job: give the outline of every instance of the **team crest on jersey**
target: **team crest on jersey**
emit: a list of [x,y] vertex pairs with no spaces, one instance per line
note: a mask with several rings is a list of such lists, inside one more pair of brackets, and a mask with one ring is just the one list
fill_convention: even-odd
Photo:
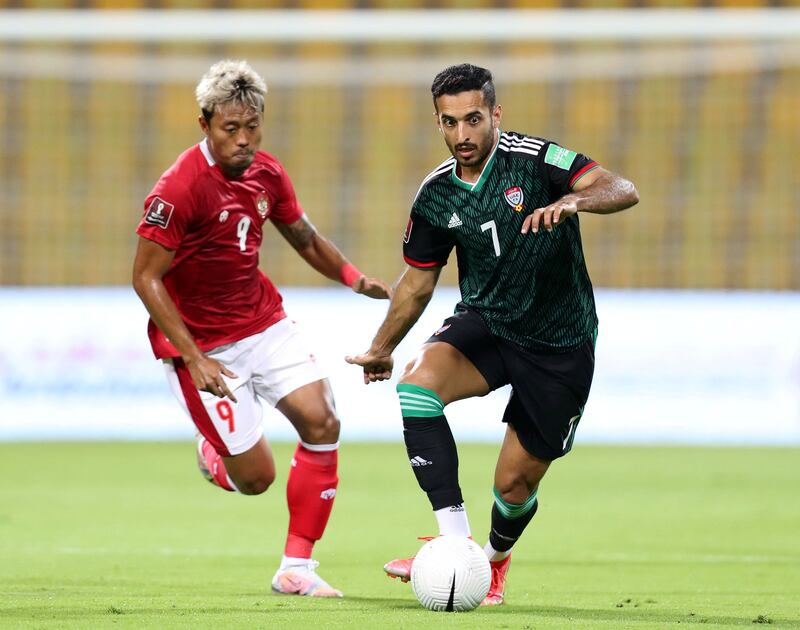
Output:
[[167,228],[174,209],[174,205],[167,202],[156,196],[152,201],[144,218],[145,223],[160,226],[163,230]]
[[504,197],[507,203],[513,208],[515,212],[521,212],[524,208],[523,204],[524,196],[522,189],[518,185],[505,190]]
[[409,218],[404,235],[403,239],[404,243],[408,243],[410,239],[412,229],[413,225],[413,219]]
[[268,200],[264,192],[261,192],[257,198],[256,202],[256,206],[260,216],[265,219],[269,211],[269,205]]

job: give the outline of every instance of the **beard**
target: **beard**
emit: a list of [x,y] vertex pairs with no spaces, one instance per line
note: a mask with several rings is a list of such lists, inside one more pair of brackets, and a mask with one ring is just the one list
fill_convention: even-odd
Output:
[[[462,143],[453,145],[448,147],[459,165],[463,167],[472,167],[477,166],[485,162],[494,146],[495,134],[495,129],[492,127],[490,131],[480,144],[471,143]],[[469,156],[463,156],[461,151],[473,151]]]
[[456,152],[454,152],[454,156],[458,164],[465,167],[470,167],[478,165],[482,163],[487,157],[489,153],[489,150],[486,150],[480,153],[477,151],[470,156],[465,158]]

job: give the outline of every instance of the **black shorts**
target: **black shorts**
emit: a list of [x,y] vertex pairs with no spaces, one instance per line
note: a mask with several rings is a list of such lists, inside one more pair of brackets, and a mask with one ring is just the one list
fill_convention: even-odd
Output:
[[459,305],[458,311],[444,322],[442,326],[427,342],[445,342],[455,347],[473,363],[493,390],[508,384],[512,385],[512,392],[502,420],[513,426],[523,447],[535,457],[549,461],[565,455],[571,449],[578,423],[588,398],[594,372],[594,336],[576,350],[563,353],[546,353],[534,352],[492,334],[478,314]]

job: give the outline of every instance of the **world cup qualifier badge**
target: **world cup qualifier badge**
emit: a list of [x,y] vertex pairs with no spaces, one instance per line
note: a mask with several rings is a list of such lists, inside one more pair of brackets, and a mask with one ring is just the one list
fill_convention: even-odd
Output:
[[523,202],[524,200],[524,194],[520,186],[515,186],[505,190],[504,197],[507,203],[513,208],[515,212],[521,212],[524,208]]
[[174,205],[158,197],[154,197],[145,215],[144,220],[145,223],[161,227],[162,229],[166,229],[170,220],[174,209]]
[[259,214],[262,218],[266,218],[269,211],[269,205],[268,200],[265,193],[262,191],[258,196],[256,200],[256,206]]

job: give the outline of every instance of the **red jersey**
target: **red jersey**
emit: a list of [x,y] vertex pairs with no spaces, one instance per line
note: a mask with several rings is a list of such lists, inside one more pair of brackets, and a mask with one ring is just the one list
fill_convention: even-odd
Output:
[[[263,151],[258,151],[251,166],[238,178],[228,179],[215,163],[204,140],[183,153],[162,176],[146,199],[144,214],[136,233],[175,252],[175,256],[163,279],[164,285],[201,350],[206,351],[260,332],[286,316],[282,306],[282,298],[274,285],[258,268],[263,225],[267,219],[283,223],[292,223],[304,215],[283,165],[274,157]],[[148,324],[148,334],[154,352],[157,358],[174,357],[180,354],[151,319]]]

